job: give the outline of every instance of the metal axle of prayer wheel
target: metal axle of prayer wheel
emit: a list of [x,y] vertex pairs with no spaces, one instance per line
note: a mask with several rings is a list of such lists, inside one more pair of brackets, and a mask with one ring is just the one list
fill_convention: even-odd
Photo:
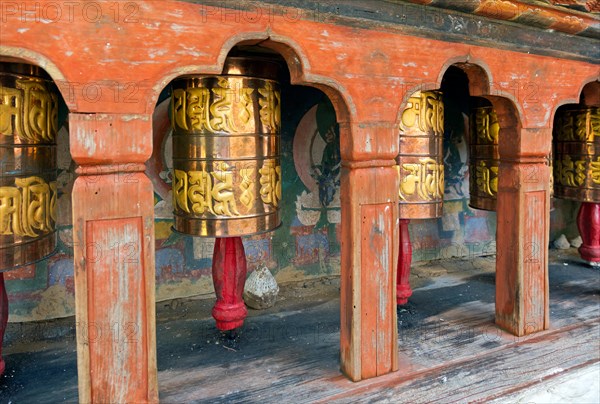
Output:
[[400,153],[397,158],[397,167],[400,176],[399,197],[399,223],[400,245],[398,262],[396,294],[398,305],[406,304],[412,293],[409,281],[412,256],[412,248],[408,226],[411,219],[419,219],[436,218],[442,216],[442,209],[444,189],[443,141],[444,125],[444,109],[441,91],[417,91],[409,98],[407,106],[402,115],[400,125]]
[[57,164],[56,137],[58,129],[58,93],[49,76],[35,65],[0,62],[0,286],[0,375],[4,370],[5,365],[2,359],[2,341],[8,317],[8,302],[4,282],[3,272],[43,259],[54,251],[56,244],[56,233],[55,228],[57,192]]
[[496,211],[498,184],[498,176],[500,159],[499,154],[498,137],[500,127],[496,113],[492,106],[480,106],[476,104],[471,110],[470,114],[469,153],[470,162],[469,167],[469,181],[470,197],[469,206],[476,209],[491,211]]
[[600,265],[600,107],[582,107],[561,108],[555,117],[553,134],[554,150],[554,197],[573,200],[582,202],[577,218],[577,223],[583,243],[579,249],[581,257],[593,265]]
[[280,86],[277,80],[280,66],[276,61],[254,57],[231,57],[226,60],[222,75],[196,75],[180,77],[172,82],[171,117],[173,132],[173,201],[176,231],[194,236],[217,238],[213,258],[213,280],[218,298],[212,314],[219,330],[230,330],[241,326],[247,313],[242,297],[246,273],[246,259],[240,236],[272,231],[280,225],[281,175],[280,150]]

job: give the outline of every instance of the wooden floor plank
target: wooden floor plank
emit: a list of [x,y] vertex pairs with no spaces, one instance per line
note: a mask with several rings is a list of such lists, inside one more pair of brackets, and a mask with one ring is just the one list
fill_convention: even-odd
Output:
[[[428,279],[422,289],[416,288],[409,304],[398,309],[399,372],[353,384],[339,372],[339,298],[335,298],[336,290],[326,299],[302,299],[297,302],[281,302],[283,309],[252,313],[237,338],[228,339],[216,330],[210,315],[211,301],[194,307],[183,305],[158,315],[157,332],[160,400],[165,403],[197,402],[224,403],[251,402],[279,403],[340,402],[461,402],[490,400],[589,363],[600,361],[600,271],[581,265],[568,256],[550,267],[550,294],[551,330],[521,338],[499,331],[494,322],[494,273],[486,266],[467,266],[474,261],[444,262],[447,272],[434,279]],[[77,390],[75,345],[72,335],[66,334],[34,343],[20,344],[15,332],[19,329],[11,324],[5,353],[9,371],[0,381],[0,402],[44,402],[77,401]]]

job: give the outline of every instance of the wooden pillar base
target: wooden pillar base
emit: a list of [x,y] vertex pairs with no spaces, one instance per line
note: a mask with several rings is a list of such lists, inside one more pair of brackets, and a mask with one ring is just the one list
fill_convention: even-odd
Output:
[[212,269],[213,281],[217,298],[216,303],[212,310],[213,317],[216,321],[216,325],[219,330],[224,331],[231,330],[242,326],[247,315],[247,309],[242,298],[246,278],[247,268],[247,264],[243,244],[240,237],[229,237],[225,238],[217,238],[215,242],[213,257]]
[[2,349],[3,339],[7,324],[8,318],[8,299],[5,287],[4,278],[3,273],[0,273],[0,376],[4,373],[5,367],[5,363],[2,357]]
[[386,167],[344,167],[342,171],[341,192],[349,197],[342,201],[341,322],[340,336],[342,371],[354,381],[380,376],[398,369],[398,349],[396,303],[396,287],[397,245],[394,241],[398,239],[397,230],[398,202],[388,197],[398,193],[397,170],[391,165]]
[[408,226],[411,220],[407,219],[399,219],[399,251],[397,271],[397,276],[396,295],[397,305],[402,305],[407,304],[409,298],[413,292],[410,286],[410,273],[412,258],[412,248]]
[[578,249],[582,259],[596,266],[600,265],[600,203],[583,202],[581,204],[577,218],[577,224],[583,243]]

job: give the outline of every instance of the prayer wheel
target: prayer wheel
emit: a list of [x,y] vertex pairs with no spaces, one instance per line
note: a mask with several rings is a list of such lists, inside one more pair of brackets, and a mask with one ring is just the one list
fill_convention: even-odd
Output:
[[585,202],[600,202],[600,107],[574,107],[560,110],[556,117],[553,136],[554,140],[554,197]]
[[176,231],[195,236],[218,237],[231,237],[261,233],[273,230],[280,225],[281,175],[280,150],[280,86],[277,80],[279,73],[279,63],[256,57],[231,57],[226,60],[222,75],[191,75],[178,78],[172,83],[171,120],[173,131],[173,201]]
[[496,209],[498,187],[499,159],[499,155],[498,136],[500,127],[496,113],[492,106],[477,106],[471,109],[470,115],[469,146],[470,151],[469,178],[470,200],[469,204],[472,208],[491,211],[495,211]]
[[57,160],[56,136],[58,129],[58,93],[49,76],[36,66],[12,63],[0,63],[0,160],[1,164],[0,189],[0,271],[6,270],[42,259],[52,253],[56,245]]
[[400,177],[399,196],[400,200],[399,209],[399,217],[405,219],[417,219],[436,218],[442,216],[442,210],[444,187],[443,143],[444,121],[444,109],[441,91],[417,91],[409,99],[401,118],[400,129],[400,153],[397,158],[397,167]]

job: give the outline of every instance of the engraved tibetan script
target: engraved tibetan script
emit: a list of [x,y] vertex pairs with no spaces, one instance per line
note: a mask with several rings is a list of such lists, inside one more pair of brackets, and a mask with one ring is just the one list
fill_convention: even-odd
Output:
[[264,86],[256,89],[244,86],[244,80],[237,78],[217,77],[215,85],[211,88],[203,86],[174,89],[171,101],[171,121],[174,129],[180,128],[186,131],[196,131],[208,133],[252,133],[257,131],[257,124],[254,120],[255,112],[255,98],[258,98],[259,114],[262,125],[272,133],[278,132],[280,127],[280,92],[272,87],[271,82],[265,81]]
[[408,128],[417,128],[422,132],[428,133],[432,132],[438,135],[442,135],[444,130],[444,107],[441,93],[436,91],[426,91],[422,92],[418,91],[408,99],[407,107],[402,114],[401,127]]
[[58,99],[56,94],[49,92],[43,83],[24,79],[16,79],[16,88],[0,86],[0,134],[7,136],[17,135],[22,142],[29,143],[50,143],[54,142],[58,128]]
[[589,108],[587,109],[572,111],[567,110],[558,115],[555,122],[553,138],[557,141],[595,142],[595,137],[600,136],[600,108]]
[[41,177],[33,176],[25,178],[15,178],[15,187],[9,186],[0,187],[0,235],[10,235],[36,237],[54,230],[56,218],[56,207],[57,189],[56,182],[46,183]]
[[[194,215],[201,215],[208,214],[216,216],[235,217],[241,216],[240,207],[248,212],[254,209],[256,201],[256,191],[258,191],[264,204],[268,204],[277,207],[281,196],[281,168],[273,158],[265,161],[259,170],[254,164],[238,169],[224,161],[213,161],[209,163],[204,163],[202,169],[186,171],[175,169],[173,185],[173,203],[177,210]],[[255,181],[256,175],[260,175],[259,185]],[[260,190],[256,187],[260,185]]]
[[199,170],[192,170],[187,172],[175,169],[174,174],[173,191],[174,205],[185,212],[202,215],[206,212],[216,215],[221,215],[230,217],[239,216],[233,190],[233,174],[226,162],[214,161],[213,171],[209,172],[205,169]]
[[481,192],[491,196],[495,196],[498,191],[498,176],[499,166],[489,166],[483,161],[479,161],[475,168],[475,173],[477,189]]
[[444,187],[444,168],[443,164],[438,164],[434,159],[428,158],[421,158],[418,163],[404,163],[397,167],[400,171],[400,181],[399,196],[401,201],[416,200],[412,196],[416,194],[418,200],[427,201],[442,198]]
[[269,159],[264,162],[262,167],[259,169],[261,189],[260,190],[261,198],[264,203],[277,207],[279,202],[281,199],[281,168],[274,159]]
[[573,187],[582,187],[586,182],[586,178],[590,178],[594,184],[600,184],[600,157],[589,162],[589,167],[588,169],[586,160],[578,159],[574,160],[571,156],[567,155],[561,159],[557,159],[554,163],[554,181],[559,185]]
[[483,144],[498,145],[498,139],[500,126],[498,120],[497,115],[491,107],[489,108],[477,108],[475,111],[475,127],[477,139],[477,144]]

